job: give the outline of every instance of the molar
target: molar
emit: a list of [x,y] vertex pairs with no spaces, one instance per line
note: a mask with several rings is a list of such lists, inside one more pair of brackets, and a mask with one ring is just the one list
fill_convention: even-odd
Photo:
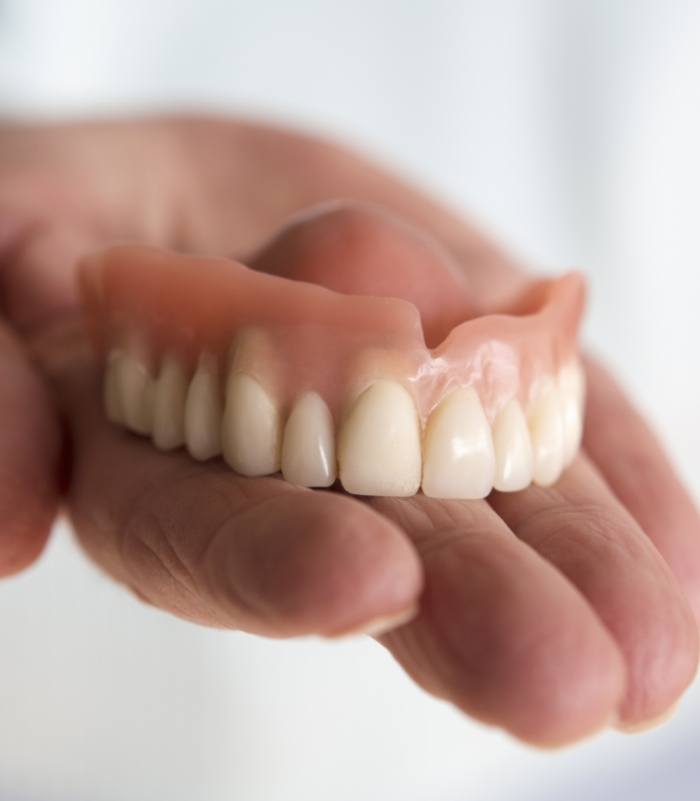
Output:
[[493,425],[493,437],[496,465],[494,485],[496,490],[505,492],[518,491],[527,487],[533,479],[533,452],[527,422],[520,403],[515,399],[511,399],[499,413]]
[[124,419],[119,386],[120,380],[119,375],[121,371],[121,361],[123,357],[122,351],[114,349],[108,354],[105,365],[103,379],[103,404],[107,418],[110,422],[121,425],[124,424]]
[[430,415],[424,436],[424,463],[422,487],[424,494],[430,497],[450,499],[477,499],[486,497],[492,489],[495,472],[495,456],[490,427],[477,393],[472,387],[455,389],[447,395]]
[[285,426],[281,460],[282,473],[286,481],[305,487],[327,487],[332,485],[336,477],[335,446],[333,420],[327,405],[316,392],[306,392],[297,399]]
[[185,405],[184,420],[185,439],[188,451],[196,459],[202,461],[209,459],[219,454],[221,450],[221,406],[217,359],[212,353],[203,353],[199,359],[197,368],[188,388]]
[[379,379],[366,389],[356,400],[341,427],[338,443],[338,454],[341,483],[352,494],[403,497],[414,495],[420,486],[421,468],[420,426],[414,402],[407,390],[398,382]]
[[556,382],[549,377],[541,380],[529,409],[528,420],[533,452],[534,462],[533,478],[535,483],[541,486],[549,486],[555,483],[559,477],[564,466],[564,434],[562,420],[560,396]]
[[222,426],[222,444],[224,457],[228,464],[240,474],[251,477],[272,474],[280,470],[281,426],[279,411],[269,395],[257,381],[245,373],[230,371],[226,389],[226,402]]
[[153,442],[160,450],[171,450],[182,446],[185,442],[185,408],[188,386],[188,378],[184,365],[176,356],[166,355],[163,359],[159,375],[155,382],[153,416]]

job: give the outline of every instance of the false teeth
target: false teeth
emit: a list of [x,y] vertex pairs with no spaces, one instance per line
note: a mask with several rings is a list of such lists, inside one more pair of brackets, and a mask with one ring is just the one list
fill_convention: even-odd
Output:
[[267,475],[277,472],[280,467],[280,447],[281,437],[279,412],[268,394],[256,380],[244,373],[231,372],[226,389],[226,403],[222,426],[222,445],[224,458],[229,465],[240,474],[251,477]]
[[421,456],[420,427],[416,410],[412,398],[404,387],[395,381],[378,380],[361,394],[341,427],[338,445],[338,455],[341,483],[348,492],[361,495],[410,496],[417,492],[421,479]]
[[182,446],[185,442],[185,406],[187,397],[188,381],[184,366],[176,357],[168,355],[164,358],[159,375],[155,382],[153,412],[153,442],[161,450],[171,450]]
[[333,420],[329,410],[322,398],[316,392],[306,392],[296,402],[285,425],[281,462],[281,467],[284,478],[291,483],[306,487],[329,487],[336,479],[335,442]]
[[494,484],[496,490],[507,492],[522,490],[533,481],[533,452],[526,419],[518,400],[512,399],[499,413],[493,425],[493,437],[496,466]]
[[554,380],[548,377],[540,383],[529,412],[528,421],[532,444],[534,461],[533,481],[540,486],[549,486],[555,483],[559,477],[564,466],[564,438],[559,391]]
[[219,454],[221,450],[221,420],[222,414],[218,374],[218,367],[216,357],[208,353],[200,355],[199,363],[189,386],[186,399],[184,417],[184,428],[186,445],[190,454],[199,461],[205,461]]
[[486,497],[492,489],[495,471],[495,457],[490,427],[477,394],[472,388],[459,388],[447,395],[430,416],[425,433],[424,443],[423,492],[430,497],[468,499],[477,499]]

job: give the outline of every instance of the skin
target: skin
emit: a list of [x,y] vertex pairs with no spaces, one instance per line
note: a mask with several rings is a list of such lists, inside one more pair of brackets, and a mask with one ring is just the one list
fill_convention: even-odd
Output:
[[341,229],[339,263],[375,258],[390,246],[365,203],[379,203],[435,235],[467,275],[478,314],[500,307],[519,289],[524,273],[492,243],[436,203],[344,149],[284,131],[227,120],[163,119],[57,128],[0,129],[0,292],[5,320],[0,335],[0,410],[4,424],[0,440],[0,571],[7,575],[30,563],[40,551],[58,502],[63,463],[71,469],[65,503],[83,547],[105,570],[150,604],[206,625],[240,628],[270,636],[335,635],[420,605],[414,619],[379,638],[420,685],[477,718],[541,746],[569,743],[609,724],[633,728],[662,716],[678,699],[695,674],[698,656],[697,616],[700,611],[700,519],[651,431],[603,368],[588,362],[589,396],[584,451],[556,487],[499,495],[477,502],[437,501],[422,497],[362,501],[342,494],[297,489],[275,478],[245,479],[216,464],[198,465],[183,454],[165,454],[107,424],[101,413],[97,369],[76,307],[75,266],[77,257],[99,246],[126,239],[190,251],[243,256],[260,251],[257,268],[266,269],[263,245],[290,214],[331,197],[353,199],[323,222]]

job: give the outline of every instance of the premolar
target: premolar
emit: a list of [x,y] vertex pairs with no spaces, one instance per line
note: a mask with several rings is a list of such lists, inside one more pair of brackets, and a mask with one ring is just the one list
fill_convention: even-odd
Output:
[[281,426],[279,412],[269,395],[257,381],[245,373],[231,372],[226,389],[226,402],[222,427],[222,446],[224,458],[230,466],[240,474],[251,477],[271,474],[277,472],[280,467]]
[[221,450],[221,406],[217,360],[213,354],[205,353],[200,356],[197,368],[190,383],[185,403],[184,424],[185,439],[188,451],[196,459],[202,461],[209,459],[219,454]]
[[496,465],[494,484],[496,490],[507,492],[523,490],[531,483],[533,476],[533,453],[526,419],[519,402],[513,398],[499,413],[493,425],[493,437]]
[[281,462],[283,476],[289,482],[306,487],[328,487],[334,483],[336,476],[335,448],[333,420],[327,405],[316,392],[306,392],[296,402],[285,425]]
[[153,414],[153,442],[160,450],[171,450],[182,446],[185,442],[185,405],[187,396],[188,380],[184,366],[176,357],[168,355],[163,360],[160,371],[155,383]]
[[445,397],[431,415],[427,424],[424,441],[424,463],[422,487],[425,494],[431,497],[450,499],[476,499],[486,497],[492,489],[495,471],[495,459],[490,427],[477,394],[473,388],[458,388]]
[[401,384],[387,380],[377,380],[359,396],[341,428],[338,445],[340,479],[345,489],[352,494],[402,497],[414,495],[420,486],[421,474],[421,456],[420,427],[413,399]]

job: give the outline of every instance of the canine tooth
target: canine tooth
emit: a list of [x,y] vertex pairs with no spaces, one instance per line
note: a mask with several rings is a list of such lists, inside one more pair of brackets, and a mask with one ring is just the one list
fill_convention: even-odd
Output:
[[153,388],[153,381],[145,365],[133,355],[128,353],[122,353],[116,363],[116,385],[119,398],[119,405],[122,415],[124,425],[134,432],[145,435],[150,434],[152,422]]
[[540,386],[529,411],[528,422],[533,450],[534,464],[533,478],[535,483],[541,486],[549,486],[556,482],[562,471],[564,464],[564,444],[560,397],[557,386],[553,379],[547,378]]
[[153,442],[160,450],[171,450],[182,446],[185,442],[185,407],[187,395],[188,383],[187,375],[184,367],[180,360],[171,355],[166,355],[162,363],[160,372],[155,382],[153,420]]
[[421,470],[420,425],[412,397],[400,383],[381,379],[376,381],[358,397],[339,431],[338,454],[341,482],[347,491],[354,494],[403,497],[415,494],[420,486]]
[[119,388],[119,373],[121,369],[120,363],[123,356],[122,351],[114,350],[109,353],[105,365],[103,379],[103,403],[106,416],[109,421],[116,424],[124,424],[122,407]]
[[280,466],[281,425],[279,411],[268,394],[258,382],[249,375],[239,372],[232,372],[229,377],[226,392],[226,402],[222,426],[222,447],[225,460],[237,472],[246,476],[261,476],[277,472]]
[[425,431],[424,446],[423,492],[429,497],[461,499],[476,499],[486,497],[492,489],[495,471],[495,457],[490,427],[477,394],[473,388],[458,388],[445,397],[431,414]]
[[291,483],[306,487],[327,487],[333,484],[336,476],[334,429],[332,416],[324,400],[316,392],[306,392],[296,401],[285,426],[282,449],[281,465],[284,478]]
[[184,430],[187,449],[194,458],[203,461],[216,456],[221,451],[221,405],[218,376],[218,368],[216,358],[211,354],[204,353],[200,356],[197,368],[191,380],[186,397],[184,419]]
[[494,483],[495,489],[506,492],[521,490],[528,486],[533,478],[533,454],[527,422],[520,403],[513,398],[499,413],[493,425],[493,436],[496,464],[496,471]]
[[561,369],[559,375],[559,386],[562,418],[564,445],[564,461],[566,465],[572,461],[579,448],[583,431],[583,421],[585,386],[585,379],[581,365],[576,361],[572,361]]

